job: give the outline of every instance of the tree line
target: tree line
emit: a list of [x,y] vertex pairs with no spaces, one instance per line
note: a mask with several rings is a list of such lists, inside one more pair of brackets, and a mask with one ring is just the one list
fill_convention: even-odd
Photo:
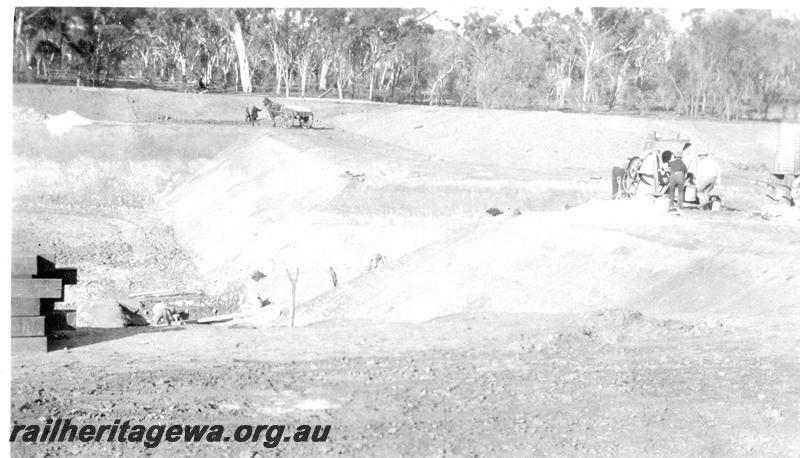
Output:
[[798,105],[800,90],[800,20],[775,17],[767,10],[690,10],[683,15],[691,24],[678,33],[660,10],[641,8],[596,8],[564,14],[549,9],[536,13],[529,22],[504,22],[495,16],[470,13],[444,30],[435,29],[428,20],[434,12],[419,8],[208,9],[67,7],[16,7],[14,23],[14,72],[17,80],[72,80],[91,85],[117,84],[123,80],[136,80],[144,84],[201,87],[216,90],[273,92],[287,96],[321,95],[395,102],[479,106],[489,108],[565,108],[587,111],[639,110],[643,112],[661,110],[691,117],[748,118],[755,115],[764,119]]

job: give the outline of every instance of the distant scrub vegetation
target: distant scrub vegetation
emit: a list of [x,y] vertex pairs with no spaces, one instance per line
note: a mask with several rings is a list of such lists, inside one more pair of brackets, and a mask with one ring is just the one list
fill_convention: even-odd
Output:
[[409,103],[441,104],[495,108],[554,108],[587,111],[664,111],[691,117],[796,119],[800,92],[800,19],[775,17],[768,10],[691,10],[684,15],[691,24],[682,32],[675,31],[660,10],[636,8],[595,8],[564,15],[549,9],[537,13],[529,23],[504,23],[495,16],[470,13],[446,30],[437,30],[427,21],[433,13],[422,9],[213,9],[25,7],[14,10],[14,73],[17,81],[70,81],[88,85],[128,85],[251,92],[257,91],[300,96],[316,95]]

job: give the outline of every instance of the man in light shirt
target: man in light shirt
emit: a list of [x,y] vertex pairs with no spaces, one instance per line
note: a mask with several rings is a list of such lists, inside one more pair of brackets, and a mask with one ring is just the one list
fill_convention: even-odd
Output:
[[688,142],[684,147],[684,157],[689,156],[688,173],[695,185],[700,206],[703,209],[708,208],[711,192],[715,187],[721,184],[722,170],[717,161],[712,158],[708,157],[708,152],[704,151],[698,151]]

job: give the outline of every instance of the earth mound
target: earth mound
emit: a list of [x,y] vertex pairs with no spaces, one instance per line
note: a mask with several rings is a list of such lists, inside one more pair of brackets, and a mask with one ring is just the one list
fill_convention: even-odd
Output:
[[75,126],[86,126],[92,124],[91,120],[81,116],[73,111],[69,110],[60,115],[50,116],[45,118],[43,122],[48,130],[51,134],[60,136],[68,132]]
[[[501,312],[576,313],[609,308],[627,308],[655,314],[694,313],[744,314],[795,313],[796,293],[800,284],[800,239],[795,226],[770,226],[768,242],[752,242],[754,231],[760,223],[737,220],[706,221],[687,218],[682,222],[660,212],[647,198],[624,201],[594,201],[565,212],[532,214],[494,218],[492,223],[440,240],[315,298],[298,308],[297,323],[303,324],[336,317],[346,317],[418,322],[449,314],[469,312]],[[713,225],[716,237],[703,236]]]

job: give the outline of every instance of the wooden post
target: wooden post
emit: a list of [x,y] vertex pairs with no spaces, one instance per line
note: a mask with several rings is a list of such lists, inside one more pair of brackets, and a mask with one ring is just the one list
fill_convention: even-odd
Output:
[[[661,186],[660,175],[660,171],[661,159],[660,152],[650,152],[655,155],[654,164],[654,196],[658,197],[659,189]],[[657,151],[656,149],[652,151]]]
[[286,273],[289,280],[292,286],[292,297],[291,318],[291,326],[293,329],[295,320],[296,298],[296,286],[299,275],[299,268],[296,268],[296,273],[293,279],[288,269],[286,269]]

